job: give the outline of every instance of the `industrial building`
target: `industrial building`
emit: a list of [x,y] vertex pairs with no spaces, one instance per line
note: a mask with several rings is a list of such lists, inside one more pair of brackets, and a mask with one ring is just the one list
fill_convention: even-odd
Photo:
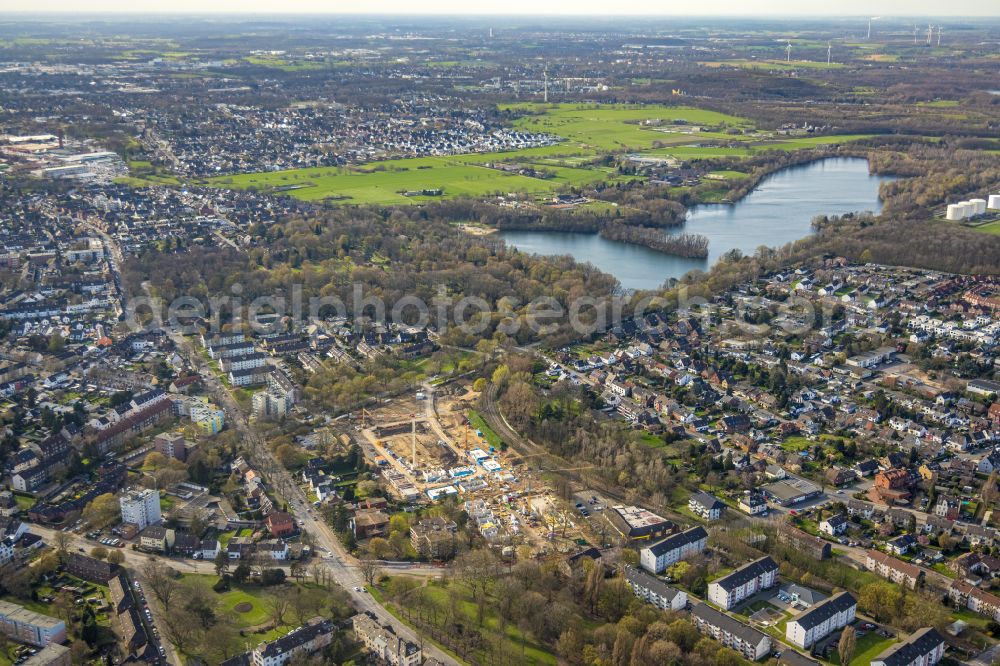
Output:
[[615,505],[605,512],[605,516],[614,528],[624,537],[631,539],[647,539],[660,537],[670,532],[675,527],[672,522],[640,507],[633,506]]

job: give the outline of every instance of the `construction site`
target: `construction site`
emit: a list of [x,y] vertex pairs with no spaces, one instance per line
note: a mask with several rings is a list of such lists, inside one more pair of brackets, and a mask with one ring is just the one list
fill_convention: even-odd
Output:
[[478,397],[468,386],[456,383],[445,388],[417,392],[355,415],[354,426],[369,463],[378,470],[383,485],[388,493],[405,502],[427,504],[451,498],[463,505],[471,521],[484,537],[504,550],[527,546],[533,554],[577,551],[583,543],[593,543],[594,534],[586,520],[570,511],[565,501],[556,497],[538,469],[514,450],[503,445],[495,434],[475,427],[471,419]]

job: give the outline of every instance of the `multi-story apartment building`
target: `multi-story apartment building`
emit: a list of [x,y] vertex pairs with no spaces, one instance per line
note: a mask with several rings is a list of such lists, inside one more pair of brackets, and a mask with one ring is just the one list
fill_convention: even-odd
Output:
[[629,566],[624,569],[625,578],[635,594],[638,597],[662,610],[670,610],[677,611],[687,607],[688,597],[686,592],[669,586],[661,580],[639,569]]
[[692,609],[691,618],[699,632],[710,636],[725,646],[737,651],[746,658],[755,661],[765,658],[771,653],[771,641],[769,637],[761,632],[746,625],[729,616],[714,609],[704,603],[697,603]]
[[703,527],[698,526],[685,531],[665,538],[642,549],[640,553],[640,563],[643,569],[654,574],[660,573],[670,565],[703,551],[707,545],[707,533]]
[[930,626],[919,630],[902,642],[889,647],[883,652],[871,660],[870,666],[932,666],[942,659],[945,649],[945,641],[939,632]]
[[778,566],[770,556],[765,556],[740,568],[725,576],[711,583],[708,588],[708,599],[715,604],[727,610],[733,607],[743,600],[755,594],[759,591],[773,586],[777,583]]
[[377,659],[392,666],[419,666],[422,661],[422,650],[419,646],[397,635],[391,626],[381,624],[373,613],[367,611],[353,617],[353,628],[356,636]]
[[968,583],[955,580],[949,589],[949,597],[956,603],[984,616],[1000,621],[1000,598]]
[[144,489],[142,490],[132,490],[128,491],[120,497],[120,502],[122,521],[134,524],[141,530],[152,524],[159,523],[161,519],[159,491],[152,489]]
[[920,567],[892,557],[887,554],[872,550],[867,552],[866,559],[866,568],[871,571],[900,585],[905,585],[911,589],[915,589],[924,578],[924,572]]
[[302,626],[275,640],[259,644],[250,654],[253,666],[282,666],[298,656],[311,654],[324,648],[331,643],[335,630],[335,624],[329,619],[314,617]]
[[726,509],[726,505],[720,500],[711,494],[699,491],[692,494],[689,500],[688,507],[691,511],[705,520],[710,521],[718,520]]
[[788,622],[786,626],[786,640],[801,648],[809,647],[822,638],[854,621],[856,614],[857,602],[848,592],[841,592],[813,606]]
[[67,639],[65,621],[26,609],[19,605],[4,601],[0,601],[0,632],[18,642],[26,643],[34,646],[41,647],[54,643],[62,643]]

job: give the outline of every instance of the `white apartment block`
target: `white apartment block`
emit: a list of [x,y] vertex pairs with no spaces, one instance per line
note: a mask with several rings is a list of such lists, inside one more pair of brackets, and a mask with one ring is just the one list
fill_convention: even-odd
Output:
[[706,548],[708,535],[703,527],[698,526],[677,534],[672,535],[641,550],[640,555],[640,563],[643,569],[654,574],[658,574],[671,565],[693,555],[700,553]]
[[855,620],[857,604],[854,598],[848,592],[841,592],[812,607],[787,623],[786,628],[786,640],[801,648],[811,647],[814,643],[833,632],[842,628]]
[[761,590],[769,588],[776,585],[779,567],[770,556],[765,556],[738,569],[726,576],[710,583],[708,587],[708,599],[719,607],[728,610]]
[[120,502],[122,521],[135,524],[141,530],[149,525],[158,523],[161,519],[160,504],[160,496],[158,491],[153,489],[145,489],[143,490],[132,490],[128,491],[120,497]]
[[639,569],[630,566],[625,568],[625,578],[636,596],[662,610],[680,611],[687,606],[688,596],[686,592],[669,586],[661,580]]

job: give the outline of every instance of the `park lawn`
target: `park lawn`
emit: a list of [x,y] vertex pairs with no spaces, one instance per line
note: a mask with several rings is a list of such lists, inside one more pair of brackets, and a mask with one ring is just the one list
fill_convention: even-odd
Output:
[[716,171],[713,171],[705,175],[707,178],[726,179],[738,179],[747,177],[748,174],[744,172],[732,170],[720,170]]
[[[851,666],[868,666],[872,659],[896,642],[894,638],[884,638],[873,631],[867,634],[856,641],[855,651],[850,663]],[[840,666],[840,661],[839,656],[834,649],[830,661],[836,666]]]
[[488,444],[499,451],[503,442],[499,435],[493,431],[478,412],[470,409],[469,416],[469,420],[473,428],[481,432]]
[[[216,593],[212,588],[218,579],[215,575],[197,574],[183,574],[182,583],[186,585],[201,587],[205,589],[213,599],[217,600],[222,611],[235,619],[236,623],[242,628],[255,627],[269,622],[268,594],[267,589],[249,586],[241,587],[233,586],[228,592]],[[236,612],[235,607],[242,603],[249,603],[253,608],[247,612]],[[286,632],[293,627],[278,627],[282,634]],[[253,635],[258,642],[266,639],[257,637],[266,634]]]

